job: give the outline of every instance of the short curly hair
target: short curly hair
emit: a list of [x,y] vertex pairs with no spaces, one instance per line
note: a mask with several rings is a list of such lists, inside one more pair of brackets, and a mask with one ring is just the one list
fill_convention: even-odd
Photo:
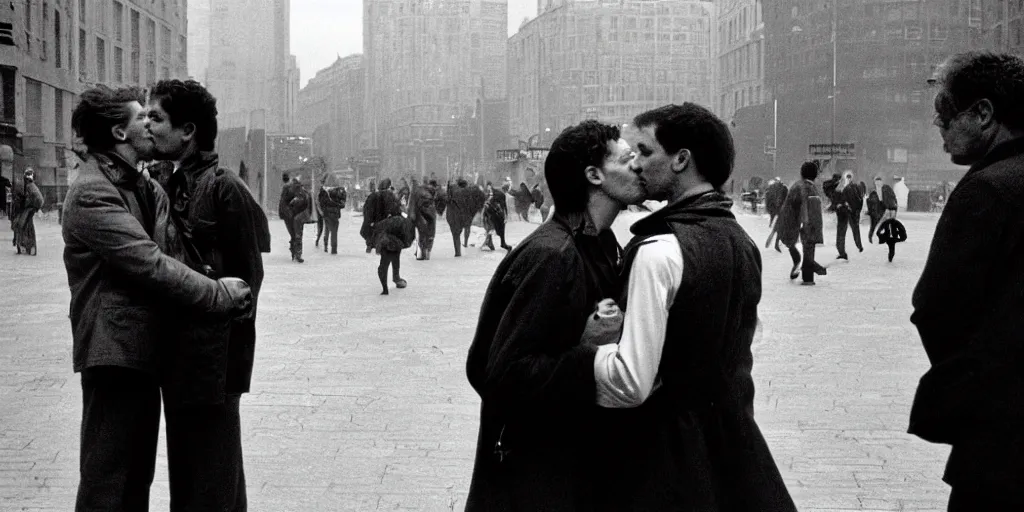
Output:
[[79,97],[79,101],[72,113],[71,126],[76,135],[89,151],[104,151],[112,149],[117,142],[112,133],[112,128],[125,125],[131,121],[131,111],[128,106],[131,102],[145,103],[145,95],[142,89],[134,87],[113,89],[100,84],[83,92]]
[[930,84],[941,84],[947,93],[955,111],[961,111],[970,107],[974,103],[985,98],[991,102],[994,110],[993,114],[996,121],[1010,128],[1019,129],[1024,127],[1024,103],[1020,100],[1024,95],[1024,59],[1013,54],[985,52],[963,52],[950,57],[941,68],[936,79],[929,80]]
[[610,152],[608,143],[622,138],[618,127],[601,123],[595,120],[587,120],[577,125],[569,127],[562,131],[552,144],[544,164],[544,176],[556,210],[565,213],[578,213],[585,210],[588,198],[588,182],[585,171],[588,166],[602,167]]
[[196,132],[195,138],[200,151],[214,151],[216,137],[218,132],[216,100],[203,85],[193,80],[173,80],[161,80],[150,90],[150,101],[158,101],[162,107],[167,113],[172,126],[179,127],[190,122],[195,126]]
[[639,129],[653,126],[655,137],[666,153],[672,155],[685,148],[689,150],[700,174],[716,189],[721,189],[732,175],[735,159],[735,150],[732,136],[726,124],[705,107],[691,102],[687,102],[681,105],[668,105],[639,114],[634,119],[634,126]]

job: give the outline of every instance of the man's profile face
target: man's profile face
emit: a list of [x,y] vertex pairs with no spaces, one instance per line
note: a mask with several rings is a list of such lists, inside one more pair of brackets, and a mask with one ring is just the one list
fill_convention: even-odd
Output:
[[174,127],[168,114],[164,109],[160,98],[155,98],[149,102],[148,117],[146,124],[146,130],[152,139],[154,147],[154,157],[163,160],[177,160],[182,157],[192,137],[186,133],[186,125]]
[[943,150],[950,154],[952,162],[959,165],[971,165],[984,156],[985,152],[985,144],[983,138],[983,132],[977,117],[972,110],[976,104],[969,106],[965,109],[959,108],[944,84],[934,99],[935,118],[934,123],[939,129],[943,142]]
[[669,155],[658,141],[655,134],[656,126],[653,125],[634,130],[636,153],[631,165],[634,171],[644,178],[648,199],[662,201],[669,199],[672,184],[675,178],[675,174],[672,169],[672,163],[676,160],[676,155]]
[[638,204],[646,200],[646,192],[642,178],[630,165],[635,156],[628,142],[621,138],[615,141],[608,141],[609,152],[606,156],[602,168],[604,179],[600,186],[607,195],[625,205]]
[[140,161],[152,160],[154,146],[153,141],[146,130],[147,109],[141,105],[138,101],[132,101],[126,105],[130,113],[130,119],[124,127],[126,138],[126,142],[133,147]]

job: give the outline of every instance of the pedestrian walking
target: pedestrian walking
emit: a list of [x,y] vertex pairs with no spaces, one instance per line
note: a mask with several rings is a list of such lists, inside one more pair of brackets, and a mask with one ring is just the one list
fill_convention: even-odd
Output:
[[835,194],[835,208],[837,219],[836,247],[838,251],[838,259],[849,260],[845,247],[847,230],[852,231],[855,244],[859,252],[863,252],[863,246],[861,242],[860,227],[860,217],[864,198],[858,185],[853,182],[853,175],[852,171],[845,171],[837,187]]
[[436,181],[432,180],[418,188],[411,199],[409,211],[409,219],[415,225],[418,236],[419,250],[418,260],[429,260],[436,232],[437,215],[436,206],[436,192],[437,185]]
[[878,229],[877,235],[879,244],[884,244],[888,246],[888,261],[892,262],[895,255],[895,248],[896,244],[907,240],[907,235],[905,226],[895,218],[890,218],[882,222]]
[[34,180],[34,170],[28,167],[23,176],[23,190],[19,210],[13,222],[14,243],[18,254],[24,253],[33,255],[37,255],[36,233],[34,223],[34,215],[44,206],[44,198]]
[[487,199],[483,206],[482,217],[486,232],[485,240],[481,247],[486,247],[493,251],[495,248],[492,235],[497,234],[499,238],[501,247],[507,251],[511,250],[511,246],[506,243],[505,238],[505,226],[508,215],[507,204],[507,196],[499,189],[493,187],[491,183],[487,181],[486,186],[488,194]]
[[294,215],[292,214],[290,204],[295,197],[296,191],[288,172],[282,173],[282,189],[280,195],[278,209],[278,216],[285,224],[288,235],[289,247],[289,251],[292,255],[294,261]]
[[[868,231],[869,243],[873,241],[873,237],[886,212],[886,207],[882,200],[886,193],[884,189],[885,186],[880,176],[876,176],[873,181],[874,186],[869,193],[866,200],[866,205],[870,223],[870,227]],[[891,188],[889,192],[893,202],[896,197],[891,193]]]
[[0,174],[0,216],[8,216],[8,205],[9,207],[8,198],[12,185],[10,180]]
[[304,264],[303,253],[303,238],[305,225],[310,219],[312,212],[312,205],[311,194],[303,185],[299,175],[293,175],[288,186],[290,199],[287,207],[290,213],[292,227],[290,249],[293,261]]
[[893,190],[897,200],[898,208],[903,211],[907,211],[910,191],[905,182],[904,178],[893,175]]
[[[791,186],[777,224],[778,238],[788,249],[793,262],[793,267],[790,273],[790,280],[802,276],[802,285],[814,285],[814,275],[827,275],[827,270],[814,260],[816,244],[823,243],[822,223],[822,203],[814,182],[818,174],[818,165],[813,162],[805,162],[800,169],[801,179]],[[795,248],[798,242],[802,245],[803,255]]]
[[[668,202],[665,207],[633,224],[634,239],[625,247],[625,289],[619,304],[626,313],[610,344],[599,339],[594,367],[597,405],[607,408],[628,410],[598,430],[615,433],[615,442],[602,444],[595,509],[611,511],[692,511],[771,512],[797,511],[767,444],[753,416],[754,388],[751,348],[758,322],[757,308],[761,297],[761,258],[757,246],[730,212],[734,202],[721,190],[732,174],[735,152],[728,126],[708,110],[691,102],[643,112],[634,119],[638,152],[631,166],[645,179],[648,199]],[[602,319],[599,314],[588,317],[588,325]]]
[[951,194],[938,222],[922,274],[913,293],[912,323],[916,326],[931,366],[921,379],[910,414],[909,432],[927,441],[952,445],[943,479],[951,488],[948,511],[1024,511],[1024,381],[1021,377],[1024,324],[1024,231],[1024,107],[1024,59],[1015,55],[971,52],[955,55],[939,67],[934,82],[939,87],[934,101],[935,123],[954,164],[971,166]]
[[477,447],[466,510],[476,512],[593,510],[597,468],[591,463],[597,445],[605,448],[608,431],[596,422],[595,387],[593,378],[596,348],[580,342],[587,317],[602,297],[617,296],[620,247],[609,228],[621,209],[644,199],[642,181],[628,166],[633,154],[617,127],[590,120],[564,130],[553,142],[543,170],[556,204],[556,214],[528,236],[499,263],[482,303],[480,317],[467,360],[467,378],[482,399]]
[[368,192],[363,203],[362,210],[363,218],[360,230],[360,235],[364,240],[366,245],[365,251],[368,255],[373,249],[373,238],[372,219],[376,218],[377,212],[379,208],[379,198],[378,193],[375,187],[375,182],[371,179],[368,185]]
[[462,248],[468,247],[468,241],[474,217],[483,207],[487,197],[475,186],[470,187],[466,178],[458,178],[456,185],[448,194],[448,201],[446,219],[451,230],[455,251],[455,257],[460,257]]
[[324,253],[328,251],[328,244],[330,244],[330,250],[331,254],[337,254],[338,244],[338,232],[341,213],[344,209],[346,205],[347,195],[344,187],[340,186],[332,187],[326,187],[322,186],[318,195],[322,219],[325,227],[323,242]]
[[[240,396],[250,391],[256,340],[256,318],[264,272],[262,253],[270,251],[269,227],[264,212],[243,181],[234,172],[220,167],[214,147],[217,134],[217,101],[198,81],[162,80],[151,88],[145,132],[153,141],[155,159],[179,162],[167,191],[171,202],[170,217],[177,232],[175,257],[193,269],[214,277],[236,277],[250,284],[254,310],[249,318],[232,321],[210,321],[181,312],[172,330],[172,338],[161,350],[162,385],[165,407],[168,471],[172,512],[198,510],[244,512],[247,508],[240,415]],[[297,212],[294,198],[291,212]]]
[[519,189],[515,193],[509,192],[513,197],[513,201],[516,215],[525,222],[529,222],[529,210],[531,205],[534,201],[533,194],[527,186],[525,182],[521,182]]
[[[241,319],[251,311],[254,300],[249,286],[241,279],[229,277],[213,280],[169,256],[169,199],[155,181],[143,178],[137,168],[138,160],[152,158],[155,141],[146,135],[145,95],[139,89],[96,87],[82,92],[72,114],[71,127],[84,144],[77,176],[67,191],[62,227],[65,266],[71,295],[69,316],[72,330],[74,371],[81,374],[82,398],[79,479],[75,510],[81,512],[103,510],[148,511],[156,461],[161,413],[160,366],[161,350],[174,341],[165,336],[170,327],[181,321],[170,310],[184,310],[201,317]],[[172,489],[173,510],[180,510],[179,500],[186,499]]]
[[393,280],[397,288],[402,289],[406,288],[408,282],[400,277],[400,256],[403,249],[411,247],[415,238],[415,228],[410,220],[402,214],[402,208],[398,198],[390,188],[390,180],[386,179],[381,184],[379,200],[380,205],[377,216],[372,225],[374,232],[374,246],[380,258],[377,274],[383,289],[381,295],[389,295],[387,280],[388,271],[391,267]]
[[768,185],[765,192],[765,208],[769,215],[769,227],[774,226],[775,221],[781,210],[789,190],[782,181],[781,177],[775,177]]

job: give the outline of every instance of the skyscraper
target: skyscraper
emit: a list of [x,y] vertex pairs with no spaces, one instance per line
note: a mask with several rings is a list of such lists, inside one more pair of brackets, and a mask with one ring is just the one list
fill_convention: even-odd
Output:
[[380,151],[384,174],[430,173],[445,174],[445,170],[457,166],[464,171],[470,166],[492,161],[494,153],[505,137],[483,130],[506,121],[503,105],[506,95],[507,0],[448,0],[441,2],[409,2],[402,0],[364,0],[364,45],[366,72],[366,113],[364,121],[372,145]]

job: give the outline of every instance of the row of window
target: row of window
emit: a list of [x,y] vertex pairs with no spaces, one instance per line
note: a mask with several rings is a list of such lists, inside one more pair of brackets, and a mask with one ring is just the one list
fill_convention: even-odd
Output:
[[[107,81],[141,83],[141,69],[143,62],[141,28],[145,28],[146,43],[150,51],[146,53],[145,58],[148,79],[168,78],[170,74],[170,63],[173,50],[171,28],[161,22],[160,53],[160,75],[157,75],[157,21],[129,8],[130,57],[128,61],[130,72],[127,81],[124,73],[125,53],[124,45],[125,7],[120,1],[99,0],[97,9],[87,10],[86,0],[78,0],[78,19],[80,27],[77,32],[78,59],[77,63],[80,78],[95,82]],[[25,26],[25,52],[46,61],[51,59],[57,69],[70,68],[72,63],[72,30],[65,27],[59,2],[53,5],[46,1],[27,0],[23,3]],[[186,63],[187,41],[185,35],[180,35],[177,42],[177,66]],[[109,75],[108,64],[111,60],[113,65],[113,76]],[[112,20],[113,34],[108,33],[108,23]],[[86,27],[99,34],[93,39]],[[40,16],[38,20],[34,18],[37,6]],[[41,22],[37,27],[35,21]]]
[[729,119],[738,110],[748,106],[759,105],[767,98],[762,98],[762,87],[758,85],[756,86],[750,86],[745,89],[734,90],[731,95],[727,93],[721,94],[719,101],[719,113]]
[[723,47],[745,39],[762,22],[761,15],[760,2],[756,2],[751,5],[742,7],[741,9],[728,19],[719,21],[719,44]]

